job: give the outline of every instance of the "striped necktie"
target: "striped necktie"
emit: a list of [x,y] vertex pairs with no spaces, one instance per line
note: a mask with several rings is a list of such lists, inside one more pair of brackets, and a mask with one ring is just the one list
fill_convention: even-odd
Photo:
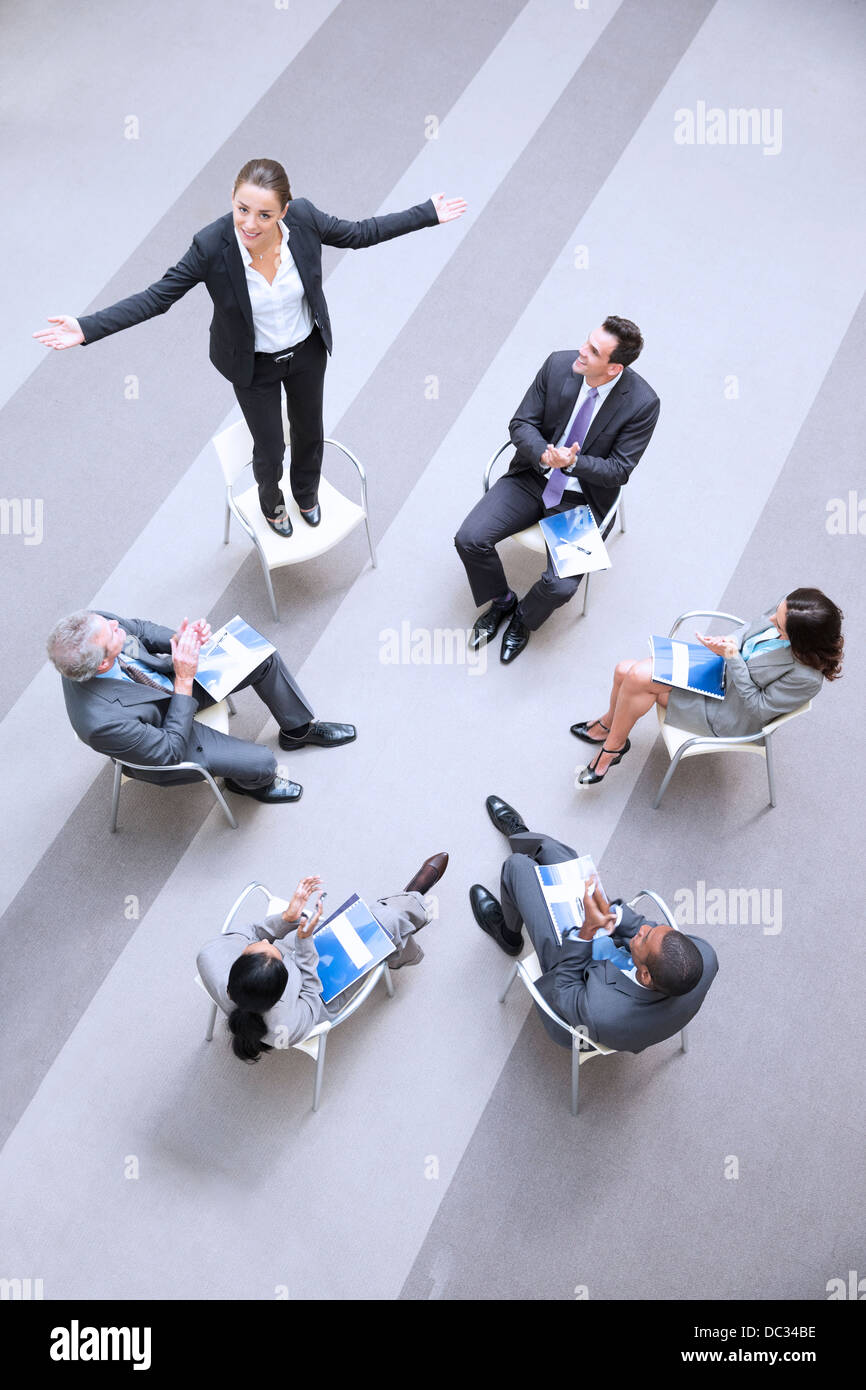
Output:
[[136,682],[164,692],[174,693],[174,682],[166,675],[146,669],[143,665],[129,658],[118,656],[118,663],[124,673]]

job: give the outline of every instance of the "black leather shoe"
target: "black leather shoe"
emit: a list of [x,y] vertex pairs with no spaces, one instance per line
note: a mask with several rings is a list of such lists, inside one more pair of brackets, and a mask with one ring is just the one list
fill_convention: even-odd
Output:
[[265,517],[268,525],[276,534],[284,538],[288,538],[292,536],[293,532],[293,526],[287,512],[286,512],[274,519]]
[[300,514],[305,522],[312,527],[316,527],[320,524],[321,518],[321,509],[318,503],[309,511],[300,510]]
[[522,652],[528,643],[530,636],[530,631],[515,612],[503,636],[500,654],[500,659],[503,664],[509,664]]
[[514,808],[497,796],[491,795],[486,800],[486,808],[495,827],[506,837],[522,832],[526,832],[528,828]]
[[581,722],[570,726],[570,731],[572,735],[592,745],[602,746],[604,743],[604,736],[600,739],[595,739],[589,736],[588,730],[593,724],[597,724],[604,729],[606,734],[611,731],[598,719]]
[[[617,750],[608,749],[603,747],[590,764],[582,771],[577,779],[577,785],[584,786],[597,784],[604,779],[610,769],[618,764],[629,750],[631,742],[627,739],[622,748]],[[615,754],[604,773],[599,774],[594,770],[602,753]]]
[[468,644],[469,650],[476,650],[492,639],[496,634],[505,618],[513,614],[517,605],[517,595],[512,595],[511,599],[504,603],[493,602],[487,610],[476,620]]
[[434,855],[427,859],[405,887],[404,892],[418,892],[425,895],[441,879],[448,865],[449,857],[445,851]]
[[503,952],[512,957],[520,955],[524,944],[522,934],[517,935],[507,930],[500,904],[486,888],[479,884],[474,884],[470,889],[470,904],[477,923],[497,944]]
[[310,723],[308,730],[303,736],[295,738],[281,730],[279,734],[279,744],[282,749],[290,751],[306,746],[334,747],[356,740],[356,727],[350,724],[331,723],[315,720]]
[[236,794],[245,796],[267,804],[276,804],[297,801],[302,795],[302,786],[282,776],[276,776],[271,784],[260,788],[246,788],[239,785],[229,778],[224,778],[226,789]]

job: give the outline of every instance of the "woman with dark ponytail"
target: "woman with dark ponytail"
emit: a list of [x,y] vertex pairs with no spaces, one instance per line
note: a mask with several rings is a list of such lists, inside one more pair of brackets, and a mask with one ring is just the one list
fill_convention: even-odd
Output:
[[587,743],[598,745],[601,750],[578,775],[578,786],[591,786],[602,780],[609,768],[620,762],[630,746],[628,736],[636,721],[657,704],[666,709],[666,720],[675,727],[702,736],[737,737],[755,734],[775,718],[793,711],[818,695],[825,679],[832,681],[841,675],[843,645],[841,609],[817,588],[797,588],[773,608],[726,636],[695,635],[700,642],[726,662],[726,688],[723,700],[652,681],[652,660],[626,660],[616,665],[608,710],[601,718],[572,725],[570,732]]
[[[263,924],[236,927],[204,945],[196,960],[200,977],[210,996],[226,1014],[235,1056],[251,1064],[276,1045],[288,1047],[305,1038],[318,1023],[335,1015],[337,1000],[330,1008],[321,1001],[322,986],[317,973],[318,956],[313,935],[322,915],[321,877],[313,876],[302,879],[284,913],[269,916]],[[428,858],[401,894],[378,900],[372,911],[399,949],[387,959],[391,970],[418,963],[424,955],[413,937],[430,920],[422,898],[443,875],[449,858],[445,853]],[[318,895],[310,916],[303,913],[308,901]]]
[[268,158],[248,160],[234,180],[231,211],[195,234],[188,252],[153,285],[109,307],[78,319],[67,315],[50,317],[50,327],[32,334],[46,346],[58,350],[90,343],[163,313],[198,283],[203,281],[215,306],[210,327],[210,361],[232,384],[253,439],[253,468],[264,518],[277,534],[289,538],[293,530],[280,485],[284,451],[281,394],[284,390],[291,442],[290,488],[304,522],[316,527],[322,519],[317,496],[323,449],[322,401],[325,367],[332,345],[330,320],[322,286],[321,245],[358,249],[462,216],[466,201],[438,194],[408,210],[351,222],[324,213],[306,198],[293,198],[284,166]]

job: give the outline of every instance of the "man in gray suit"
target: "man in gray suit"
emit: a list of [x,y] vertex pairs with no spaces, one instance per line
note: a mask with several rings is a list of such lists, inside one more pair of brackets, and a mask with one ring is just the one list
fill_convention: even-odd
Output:
[[[210,637],[210,627],[203,618],[190,625],[185,618],[177,632],[144,620],[119,618],[113,613],[83,610],[59,621],[48,638],[47,653],[63,678],[63,693],[71,724],[82,741],[103,754],[154,769],[153,773],[139,771],[130,774],[141,780],[159,783],[196,781],[196,773],[159,773],[161,767],[188,760],[202,764],[215,776],[224,776],[227,790],[272,804],[298,800],[303,788],[277,772],[276,757],[268,748],[229,736],[193,720],[197,711],[214,702],[202,688],[194,686],[199,650]],[[274,652],[235,688],[253,687],[279,723],[279,746],[288,751],[307,745],[331,747],[355,740],[355,726],[315,721],[312,710],[279,655]]]
[[619,488],[627,482],[651,438],[661,410],[657,394],[630,366],[643,348],[643,337],[634,322],[612,315],[589,334],[581,349],[555,352],[547,358],[509,424],[509,434],[516,451],[508,471],[473,508],[455,536],[455,545],[466,570],[475,604],[491,603],[476,621],[470,643],[472,650],[492,639],[505,618],[510,618],[499,656],[508,665],[524,650],[531,632],[574,595],[583,576],[559,578],[551,560],[543,576],[520,601],[510,589],[496,547],[498,542],[553,514],[585,502],[599,524],[613,504]]
[[[482,885],[473,885],[469,895],[476,921],[508,955],[517,956],[523,948],[521,929],[525,922],[544,973],[535,984],[555,1012],[571,1025],[584,1027],[592,1040],[617,1050],[638,1052],[679,1032],[695,1016],[719,968],[715,952],[707,942],[672,929],[668,923],[650,923],[621,902],[607,903],[598,891],[585,899],[586,918],[577,936],[557,939],[535,870],[536,864],[553,864],[577,857],[573,849],[546,835],[530,833],[517,812],[498,797],[488,797],[487,807],[494,824],[509,840],[512,852],[501,869],[501,905]],[[629,952],[632,966],[615,964],[611,959],[593,959],[592,940],[599,928],[612,929],[613,942]],[[570,1038],[539,1010],[545,1027],[554,1041],[570,1047]]]

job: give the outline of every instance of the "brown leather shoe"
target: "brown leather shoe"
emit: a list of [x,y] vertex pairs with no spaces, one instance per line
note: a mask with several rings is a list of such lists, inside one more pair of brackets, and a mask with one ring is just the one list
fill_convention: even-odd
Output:
[[417,891],[423,895],[429,892],[434,885],[441,879],[448,865],[449,857],[446,852],[441,852],[428,858],[406,886],[405,892]]

